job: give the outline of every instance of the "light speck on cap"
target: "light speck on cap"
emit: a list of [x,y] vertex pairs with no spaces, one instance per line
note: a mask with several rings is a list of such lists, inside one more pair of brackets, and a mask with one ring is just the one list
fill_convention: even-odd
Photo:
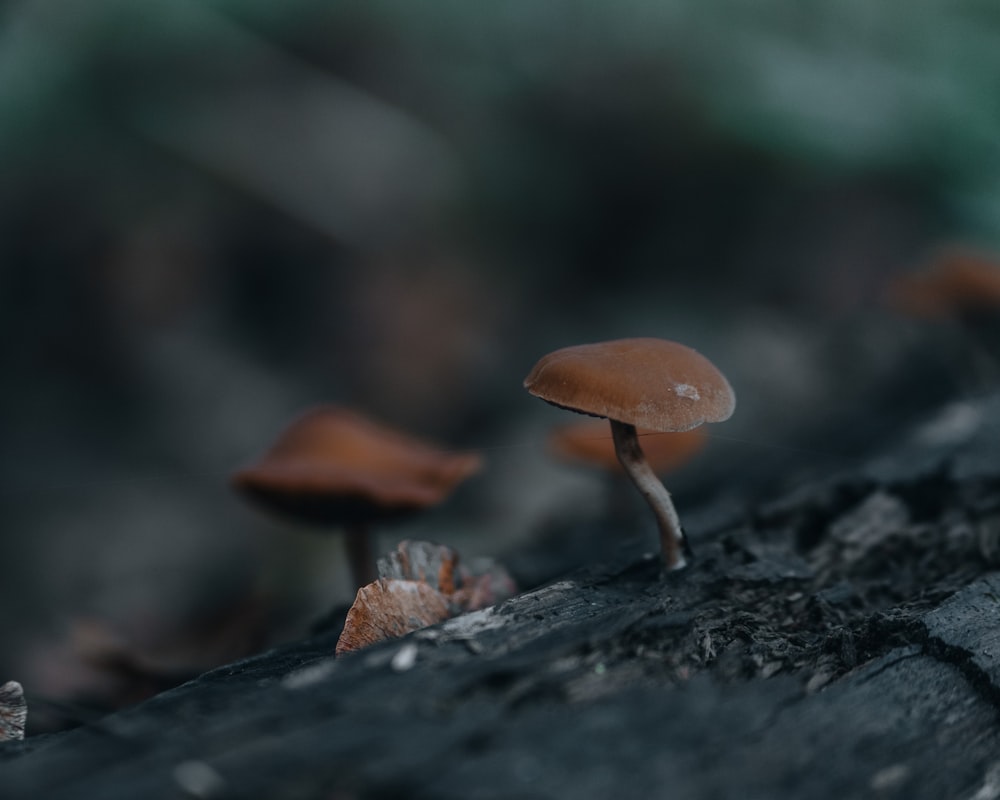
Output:
[[693,349],[673,341],[651,338],[632,338],[563,348],[542,357],[525,379],[524,386],[532,394],[555,405],[582,413],[607,418],[657,431],[687,431],[705,422],[716,422],[728,419],[735,407],[735,396],[726,378],[709,360]]

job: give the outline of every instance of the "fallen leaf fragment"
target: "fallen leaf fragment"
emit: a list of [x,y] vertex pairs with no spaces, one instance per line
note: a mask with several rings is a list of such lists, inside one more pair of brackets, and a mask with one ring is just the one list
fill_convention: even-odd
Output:
[[337,655],[364,647],[386,639],[398,637],[457,615],[491,606],[514,595],[517,590],[515,582],[503,566],[489,558],[475,559],[470,567],[460,563],[459,554],[450,547],[425,541],[403,540],[395,549],[378,560],[379,579],[359,590],[354,604],[349,611],[336,650]]
[[378,560],[379,577],[424,582],[447,596],[455,592],[459,557],[458,553],[450,547],[430,542],[411,540],[402,540],[396,548]]
[[359,589],[354,603],[347,615],[343,631],[336,646],[336,655],[359,649],[384,640],[398,637],[447,619],[451,616],[448,600],[443,594],[427,584],[420,581],[386,578],[380,579]]
[[452,607],[459,613],[480,610],[496,604],[517,594],[517,585],[512,577],[503,566],[494,560],[485,558],[476,560],[471,568],[463,566],[460,570],[461,580],[460,586],[450,596]]
[[27,714],[27,706],[21,684],[16,681],[9,681],[0,687],[0,741],[21,740],[24,736]]

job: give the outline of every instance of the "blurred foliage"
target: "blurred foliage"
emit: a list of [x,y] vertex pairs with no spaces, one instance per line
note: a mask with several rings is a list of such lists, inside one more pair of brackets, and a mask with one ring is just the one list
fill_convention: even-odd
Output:
[[[171,147],[281,202],[290,202],[280,186],[253,175],[246,162],[212,164],[252,131],[257,117],[293,84],[310,95],[269,113],[290,118],[285,133],[311,121],[306,106],[330,106],[376,117],[363,123],[394,132],[402,148],[425,147],[424,157],[448,160],[448,146],[413,118],[419,118],[457,147],[478,191],[522,192],[528,172],[541,192],[532,200],[557,204],[574,191],[568,165],[560,162],[558,147],[538,140],[538,129],[518,123],[517,108],[536,101],[553,113],[588,118],[628,115],[642,122],[632,130],[642,148],[658,137],[664,144],[722,137],[770,154],[830,168],[894,170],[931,183],[969,229],[997,239],[1000,174],[1000,103],[995,90],[1000,74],[1000,10],[989,0],[894,2],[822,2],[714,0],[710,2],[510,2],[484,5],[448,0],[418,3],[384,0],[360,3],[158,0],[138,4],[115,0],[33,0],[7,5],[0,48],[0,142],[5,174],[31,168],[30,159],[61,160],[88,152],[108,127]],[[317,146],[283,154],[281,137],[257,139],[245,159],[266,158],[300,178],[316,170]],[[348,112],[322,130],[339,136],[353,158],[359,150]],[[260,100],[234,115],[228,91]],[[315,219],[304,199],[292,209],[316,224],[331,224],[329,216]],[[455,165],[439,164],[415,177],[440,179]],[[331,78],[337,74],[372,92],[369,96]],[[113,164],[126,154],[102,152]]]

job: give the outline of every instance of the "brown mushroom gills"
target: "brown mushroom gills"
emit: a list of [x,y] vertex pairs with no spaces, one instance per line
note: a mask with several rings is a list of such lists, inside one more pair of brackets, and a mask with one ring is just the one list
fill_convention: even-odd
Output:
[[479,454],[450,452],[376,422],[359,413],[334,406],[320,406],[303,413],[287,427],[262,457],[233,475],[232,482],[236,489],[262,506],[296,520],[325,527],[340,526],[344,531],[345,552],[355,586],[362,587],[378,579],[370,527],[373,523],[406,517],[442,502],[462,481],[480,469],[481,461]]

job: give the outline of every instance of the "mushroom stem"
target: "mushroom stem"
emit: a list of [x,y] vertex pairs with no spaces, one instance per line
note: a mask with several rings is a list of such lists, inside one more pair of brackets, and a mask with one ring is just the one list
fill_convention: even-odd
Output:
[[667,570],[682,569],[686,564],[681,547],[684,537],[678,516],[669,493],[657,477],[647,462],[640,446],[635,426],[611,419],[610,423],[617,456],[627,474],[653,510],[660,533],[662,559]]
[[355,523],[346,530],[344,539],[347,558],[352,578],[356,588],[360,588],[376,581],[378,577],[372,535],[367,524],[363,523]]

